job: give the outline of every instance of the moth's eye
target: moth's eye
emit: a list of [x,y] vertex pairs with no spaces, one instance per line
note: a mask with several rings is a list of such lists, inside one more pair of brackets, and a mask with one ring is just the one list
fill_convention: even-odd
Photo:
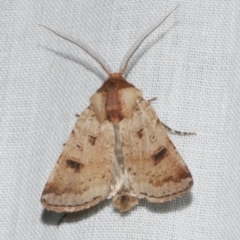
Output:
[[156,134],[152,134],[150,137],[150,141],[153,142],[155,142],[157,139],[157,135]]

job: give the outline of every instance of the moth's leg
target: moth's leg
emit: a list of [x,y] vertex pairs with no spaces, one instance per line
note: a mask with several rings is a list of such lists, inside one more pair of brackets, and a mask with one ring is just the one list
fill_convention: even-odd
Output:
[[[167,126],[166,124],[162,123],[166,130],[170,132],[171,133],[184,136],[189,135],[196,135],[196,133],[190,132],[183,132],[175,130]],[[155,97],[148,100],[149,104],[150,103],[158,99],[156,98],[158,97]]]
[[189,135],[196,135],[196,133],[190,132],[183,132],[175,130],[167,126],[166,124],[162,123],[166,130],[171,133],[181,135],[183,136],[184,134],[184,136]]
[[149,104],[150,103],[158,99],[156,98],[158,97],[155,97],[148,100]]
[[67,216],[67,213],[63,213],[65,214],[62,216],[57,224],[57,227],[60,227],[58,226],[62,223],[63,219]]

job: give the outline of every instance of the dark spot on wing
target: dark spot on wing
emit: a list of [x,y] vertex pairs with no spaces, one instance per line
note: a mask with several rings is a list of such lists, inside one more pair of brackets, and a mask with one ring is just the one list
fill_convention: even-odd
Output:
[[74,169],[74,172],[80,172],[81,169],[84,165],[80,163],[70,159],[69,158],[66,162],[66,167]]
[[58,183],[56,182],[50,182],[52,183],[47,183],[47,185],[46,185],[42,194],[43,195],[51,193],[54,193],[55,195],[59,195],[63,194],[63,192]]
[[88,136],[89,138],[88,139],[91,144],[91,145],[95,145],[96,139],[98,137],[94,137],[90,135]]
[[137,133],[139,138],[141,139],[143,135],[143,129],[140,129]]
[[176,172],[175,176],[176,175],[174,180],[177,182],[179,182],[183,179],[190,178],[192,178],[191,174],[188,169],[184,168],[178,167],[176,171]]
[[76,144],[76,147],[80,150],[82,150],[82,148],[80,144]]
[[164,159],[168,152],[166,148],[164,147],[160,147],[155,154],[152,155],[152,158],[154,162],[154,165],[158,165],[156,164],[160,163],[160,161]]

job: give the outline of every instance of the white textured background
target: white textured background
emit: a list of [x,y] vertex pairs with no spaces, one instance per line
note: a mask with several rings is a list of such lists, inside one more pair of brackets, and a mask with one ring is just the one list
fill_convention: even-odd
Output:
[[[240,0],[187,0],[183,1],[163,0],[144,0],[140,1],[128,0],[117,1],[69,0],[54,1],[38,0],[0,0],[0,195],[0,239],[139,239],[232,239],[240,239],[240,84]],[[113,71],[117,71],[123,59],[129,50],[144,34],[178,4],[182,5],[142,46],[132,60],[126,76],[129,81],[142,90],[146,99],[158,97],[153,105],[161,120],[173,128],[186,131],[195,131],[199,135],[192,137],[170,136],[184,158],[193,175],[195,183],[191,192],[182,198],[163,204],[151,204],[141,200],[140,205],[127,214],[122,215],[113,210],[110,201],[106,201],[88,210],[68,216],[59,229],[55,226],[60,217],[59,214],[44,211],[39,201],[43,188],[67,138],[75,122],[74,113],[80,113],[88,106],[90,97],[102,83],[106,76],[97,63],[75,46],[61,39],[36,24],[40,23],[80,40],[91,48],[106,61]]]

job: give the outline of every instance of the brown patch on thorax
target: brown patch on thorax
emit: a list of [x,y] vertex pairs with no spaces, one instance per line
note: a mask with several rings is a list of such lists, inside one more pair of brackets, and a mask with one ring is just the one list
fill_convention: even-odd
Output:
[[124,117],[123,113],[122,112],[122,108],[121,103],[119,97],[119,90],[122,89],[130,87],[134,87],[135,86],[126,81],[126,79],[119,73],[114,73],[109,75],[109,77],[97,91],[98,92],[102,92],[105,97],[105,106],[106,116],[108,120],[115,124],[116,124],[121,121]]

